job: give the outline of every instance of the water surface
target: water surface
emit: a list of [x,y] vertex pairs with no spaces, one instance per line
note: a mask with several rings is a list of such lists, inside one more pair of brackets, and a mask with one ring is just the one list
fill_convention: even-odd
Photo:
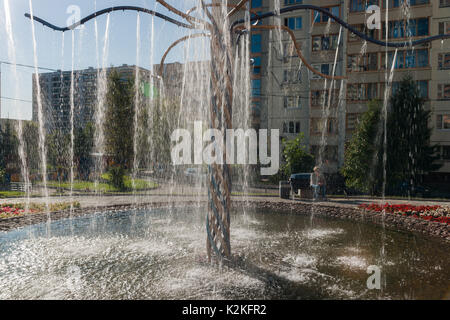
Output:
[[[292,215],[269,212],[233,213],[232,218],[232,252],[235,262],[221,267],[208,265],[205,256],[206,243],[204,211],[198,208],[172,210],[162,209],[105,213],[53,222],[49,227],[45,224],[30,227],[7,233],[0,233],[0,299],[442,299],[450,292],[450,246],[411,234],[390,231],[371,225],[299,215]],[[382,267],[382,290],[369,290],[366,283],[369,276],[366,269],[373,265]]]

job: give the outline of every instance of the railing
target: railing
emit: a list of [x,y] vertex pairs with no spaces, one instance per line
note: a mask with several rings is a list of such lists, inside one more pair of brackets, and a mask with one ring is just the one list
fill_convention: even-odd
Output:
[[14,183],[10,183],[10,190],[13,191],[28,192],[32,190],[32,184],[30,183],[16,182],[12,182]]

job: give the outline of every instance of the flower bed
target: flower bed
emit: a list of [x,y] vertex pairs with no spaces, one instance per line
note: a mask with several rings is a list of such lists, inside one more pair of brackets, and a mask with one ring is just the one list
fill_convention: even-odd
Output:
[[391,205],[387,203],[385,205],[381,205],[372,203],[368,205],[364,204],[360,205],[360,208],[370,211],[377,212],[385,212],[391,214],[397,214],[410,217],[443,223],[450,224],[450,207],[444,207],[436,205],[434,206],[416,206],[407,204]]
[[[0,219],[3,219],[15,217],[22,216],[30,214],[36,214],[46,212],[46,208],[44,204],[38,204],[34,203],[30,204],[30,205],[27,211],[24,203],[19,203],[17,204],[0,204]],[[76,202],[71,203],[69,202],[60,203],[50,204],[49,209],[50,212],[62,211],[71,208],[80,208],[80,203]]]

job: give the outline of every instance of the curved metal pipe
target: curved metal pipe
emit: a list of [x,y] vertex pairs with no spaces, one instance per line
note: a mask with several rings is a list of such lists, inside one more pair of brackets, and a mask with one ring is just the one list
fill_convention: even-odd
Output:
[[189,35],[181,38],[176,41],[170,46],[169,47],[164,54],[161,60],[159,74],[160,77],[164,76],[163,75],[163,71],[165,59],[172,49],[180,43],[189,39],[203,37],[210,37],[210,34],[202,33],[197,33],[195,34]]
[[[382,46],[397,48],[401,48],[421,45],[422,44],[438,40],[450,39],[450,34],[446,34],[429,37],[413,41],[397,42],[386,42],[374,39],[362,33],[355,29],[338,17],[334,15],[325,9],[317,6],[311,5],[295,5],[290,7],[284,8],[280,10],[280,14],[286,13],[299,10],[311,10],[318,11],[324,14],[333,19],[338,23],[359,37],[369,42]],[[269,12],[257,16],[250,19],[253,23],[253,21],[261,20],[278,15],[276,12]],[[242,20],[235,21],[231,26],[231,32],[239,24],[245,23],[245,20],[241,19]]]
[[116,11],[134,11],[146,13],[157,17],[181,27],[189,29],[195,29],[195,27],[178,21],[174,19],[160,13],[145,8],[133,6],[119,6],[117,7],[112,7],[101,10],[94,13],[84,18],[70,26],[66,27],[59,27],[52,24],[38,17],[34,16],[33,17],[27,13],[24,16],[28,18],[38,22],[54,30],[63,32],[75,29],[76,28],[95,18],[108,13]]

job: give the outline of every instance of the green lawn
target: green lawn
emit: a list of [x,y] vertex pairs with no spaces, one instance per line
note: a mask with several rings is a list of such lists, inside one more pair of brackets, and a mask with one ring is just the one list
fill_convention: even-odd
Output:
[[[97,185],[93,182],[85,181],[74,181],[73,190],[76,191],[83,191],[116,192],[122,192],[119,190],[107,183],[102,182]],[[133,183],[131,177],[125,177],[125,183],[126,191],[134,190],[139,191],[151,189],[154,189],[158,187],[157,183],[139,179],[135,179],[135,188],[133,188]],[[69,190],[71,186],[69,182],[48,181],[47,187],[61,188]],[[109,176],[107,175],[102,176],[105,180],[109,180]]]
[[24,197],[25,195],[25,193],[24,192],[16,191],[0,191],[0,198],[7,198],[20,197]]

